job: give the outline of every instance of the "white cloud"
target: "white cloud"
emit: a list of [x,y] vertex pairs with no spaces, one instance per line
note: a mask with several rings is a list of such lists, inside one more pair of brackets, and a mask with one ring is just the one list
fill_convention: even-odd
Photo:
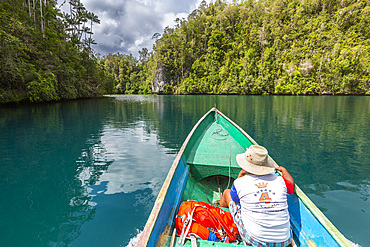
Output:
[[176,22],[174,21],[178,18],[181,19],[185,18],[186,20],[189,14],[187,13],[180,13],[176,14],[172,12],[170,13],[168,13],[164,14],[162,25],[163,30],[166,27],[172,27],[174,26]]
[[[168,26],[173,28],[176,18],[182,19],[187,17],[192,11],[198,7],[202,0],[191,0],[187,1],[169,0],[81,0],[87,10],[92,12],[98,16],[101,22],[100,24],[94,24],[93,29],[94,34],[93,37],[98,44],[94,46],[94,50],[101,55],[105,55],[118,52],[127,54],[131,53],[136,57],[139,51],[144,47],[151,51],[154,41],[152,37],[154,33],[163,33],[164,28]],[[63,12],[68,10],[67,4],[64,5]],[[60,5],[63,0],[58,0]],[[212,0],[207,0],[208,4]]]

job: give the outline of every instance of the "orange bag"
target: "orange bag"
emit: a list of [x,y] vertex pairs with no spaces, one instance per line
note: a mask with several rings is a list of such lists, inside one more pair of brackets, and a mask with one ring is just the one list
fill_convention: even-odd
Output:
[[237,240],[238,234],[238,230],[230,213],[223,210],[210,204],[204,202],[189,200],[191,201],[186,201],[181,204],[176,217],[175,221],[177,233],[180,237],[179,243],[184,245],[185,238],[190,238],[191,236],[205,240],[220,242],[229,242]]

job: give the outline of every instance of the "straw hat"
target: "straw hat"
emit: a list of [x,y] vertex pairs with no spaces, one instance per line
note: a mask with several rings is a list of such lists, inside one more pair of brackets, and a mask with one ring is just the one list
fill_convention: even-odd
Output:
[[245,153],[239,154],[236,155],[236,159],[239,166],[246,171],[253,174],[258,175],[265,175],[274,172],[275,168],[273,164],[269,159],[268,161],[268,152],[264,147],[257,145],[253,145],[248,148],[247,149]]

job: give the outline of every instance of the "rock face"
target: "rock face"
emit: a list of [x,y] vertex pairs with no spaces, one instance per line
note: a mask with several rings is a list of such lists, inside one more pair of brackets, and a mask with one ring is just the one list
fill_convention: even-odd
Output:
[[161,62],[157,66],[156,73],[152,86],[152,93],[163,93],[164,91],[163,89],[164,85],[170,82],[170,77],[166,69]]

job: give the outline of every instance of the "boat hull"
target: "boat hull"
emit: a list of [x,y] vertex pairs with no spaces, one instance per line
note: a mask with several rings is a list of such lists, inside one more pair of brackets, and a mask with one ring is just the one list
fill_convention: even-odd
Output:
[[[216,109],[213,108],[203,116],[193,128],[184,142],[172,165],[156,201],[137,246],[176,246],[177,242],[174,236],[174,221],[177,210],[182,201],[191,199],[215,204],[224,189],[230,187],[240,170],[235,159],[236,154],[244,152],[247,147],[257,143],[241,128]],[[297,186],[293,195],[288,195],[288,200],[290,219],[293,230],[296,246],[352,246],[345,238]],[[228,246],[229,244],[198,240],[198,246]],[[278,165],[269,157],[276,167]],[[185,245],[190,245],[189,241]]]

